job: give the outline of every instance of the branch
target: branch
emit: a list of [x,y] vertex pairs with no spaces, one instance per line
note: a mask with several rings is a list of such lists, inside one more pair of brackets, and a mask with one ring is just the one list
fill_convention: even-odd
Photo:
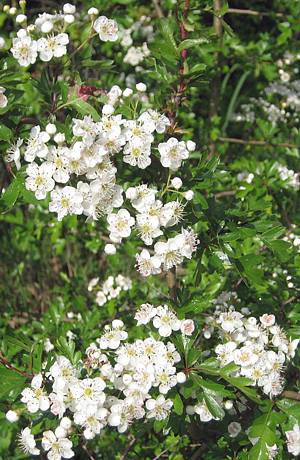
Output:
[[[219,108],[220,102],[220,90],[221,84],[220,71],[222,56],[220,49],[216,52],[216,72],[214,77],[211,83],[211,95],[209,105],[209,118],[211,123],[213,118],[217,116]],[[219,49],[222,45],[223,37],[223,29],[221,17],[218,14],[222,8],[222,0],[214,0],[213,5],[215,13],[213,19],[213,25],[214,31],[217,37],[218,41]],[[211,141],[209,148],[209,158],[213,157],[216,153],[216,143]]]
[[134,436],[129,443],[126,449],[122,455],[121,456],[119,460],[125,460],[127,455],[132,448],[136,442],[136,438]]
[[265,17],[266,16],[271,16],[282,17],[286,16],[282,13],[278,13],[272,12],[271,13],[267,12],[261,12],[248,9],[242,9],[230,8],[226,11],[226,15],[227,13],[236,14],[241,14],[257,16]]
[[[174,132],[176,125],[176,120],[178,108],[180,107],[182,101],[183,95],[187,88],[187,84],[185,80],[185,63],[187,59],[188,53],[187,49],[183,49],[180,54],[181,60],[179,70],[179,81],[177,86],[175,95],[173,99],[174,107],[173,105],[173,110],[169,111],[168,116],[170,120],[171,124],[170,128],[170,132]],[[185,0],[184,8],[182,14],[183,20],[179,20],[178,10],[177,13],[177,18],[179,29],[180,37],[181,41],[186,40],[188,36],[188,32],[185,28],[184,21],[187,17],[190,5],[190,0]]]
[[217,139],[217,142],[231,143],[238,144],[246,145],[265,146],[273,147],[296,148],[300,148],[300,146],[295,144],[289,143],[273,143],[269,141],[261,140],[246,140],[235,138],[225,137],[221,137]]
[[287,391],[283,391],[281,395],[282,396],[289,399],[300,401],[300,393],[293,391],[285,390]]
[[177,290],[176,271],[176,267],[172,267],[167,273],[167,284],[168,286],[171,299],[176,303],[177,301]]
[[158,18],[163,18],[164,16],[164,15],[160,6],[159,1],[160,0],[153,0],[153,3],[155,8],[156,14]]
[[0,350],[0,362],[4,367],[21,375],[25,377],[32,378],[34,377],[34,374],[30,374],[24,371],[22,371],[13,366],[4,356]]

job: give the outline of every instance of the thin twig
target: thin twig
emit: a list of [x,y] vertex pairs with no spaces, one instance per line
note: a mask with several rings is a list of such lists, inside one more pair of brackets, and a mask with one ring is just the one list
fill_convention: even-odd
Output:
[[295,144],[289,143],[273,143],[269,141],[261,140],[246,140],[237,138],[225,137],[221,137],[217,139],[217,142],[228,143],[240,144],[245,145],[266,146],[273,147],[298,148],[300,147],[300,146]]
[[219,192],[215,194],[215,198],[217,199],[229,196],[232,196],[236,194],[236,191],[234,190],[231,190],[227,191]]
[[260,16],[264,17],[265,16],[269,16],[284,17],[284,14],[282,13],[270,12],[261,12],[253,10],[247,9],[240,9],[234,8],[230,8],[226,11],[226,15],[227,13],[234,14],[242,14],[247,15]]
[[130,451],[136,442],[136,438],[134,436],[129,443],[123,454],[121,456],[119,460],[125,460],[127,455]]
[[176,272],[176,268],[174,265],[167,273],[167,284],[168,286],[171,299],[176,303],[177,301],[177,289]]
[[25,377],[32,378],[34,377],[34,374],[30,374],[24,371],[22,371],[12,365],[4,356],[0,350],[0,362],[4,367],[21,375]]
[[284,398],[300,401],[300,393],[293,391],[286,390],[281,393],[281,396],[286,397]]
[[[212,80],[211,85],[211,95],[209,103],[209,117],[211,123],[213,118],[217,116],[218,114],[220,103],[220,96],[221,80],[220,73],[222,57],[221,49],[223,40],[223,27],[221,18],[218,13],[222,8],[222,0],[214,0],[213,5],[215,13],[213,17],[213,25],[214,31],[217,37],[218,43],[218,50],[216,53],[216,71],[215,75]],[[216,142],[211,142],[209,148],[209,154],[208,159],[212,158],[216,153]]]
[[163,18],[164,16],[164,15],[160,6],[159,1],[160,0],[153,0],[153,3],[155,8],[156,14],[158,18]]

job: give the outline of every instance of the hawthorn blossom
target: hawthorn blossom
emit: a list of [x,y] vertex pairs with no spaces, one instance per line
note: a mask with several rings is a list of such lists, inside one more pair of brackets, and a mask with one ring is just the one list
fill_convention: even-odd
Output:
[[292,430],[288,431],[285,432],[286,437],[287,441],[287,448],[289,453],[296,457],[296,456],[300,455],[300,428],[298,424],[295,424]]
[[129,213],[126,209],[120,209],[117,213],[109,215],[107,219],[109,226],[108,228],[110,232],[110,237],[113,241],[117,241],[123,238],[130,236],[131,232],[131,227],[135,224],[135,220]]
[[118,26],[116,22],[115,21],[104,16],[101,16],[95,20],[93,24],[94,29],[99,35],[100,40],[105,41],[109,41],[113,42],[117,40],[118,38]]
[[37,48],[39,52],[40,58],[42,61],[46,62],[50,61],[53,57],[61,57],[67,53],[67,49],[66,46],[69,42],[69,36],[65,33],[61,33],[57,35],[51,35],[46,38],[42,37],[37,42]]
[[35,192],[35,197],[39,200],[44,199],[49,191],[53,190],[55,183],[52,177],[54,172],[54,168],[53,164],[49,163],[43,163],[40,167],[36,163],[32,163],[26,167],[26,171],[27,177],[25,181],[26,190],[27,189]]
[[23,33],[18,32],[18,37],[13,39],[13,45],[11,51],[14,57],[18,62],[21,66],[26,67],[30,65],[35,63],[38,55],[37,42],[27,35],[25,30]]
[[83,196],[78,190],[73,187],[67,186],[61,188],[57,188],[51,192],[51,200],[49,204],[49,211],[57,213],[57,218],[60,222],[66,215],[71,215],[73,214],[78,215],[82,214],[83,210],[82,204],[83,200]]
[[138,270],[141,274],[143,276],[147,277],[151,275],[161,273],[161,261],[160,257],[155,256],[151,256],[148,250],[144,249],[143,249],[140,254],[136,254],[136,258]]
[[36,447],[36,442],[32,433],[29,427],[26,427],[26,428],[22,430],[20,434],[18,436],[18,444],[21,450],[27,454],[35,455],[39,455],[40,454],[40,450]]
[[174,403],[170,400],[166,400],[164,396],[160,395],[155,399],[150,399],[146,401],[146,408],[148,409],[147,418],[154,418],[157,420],[163,420],[167,418]]
[[50,404],[49,399],[46,393],[42,387],[43,379],[41,374],[37,374],[39,375],[34,376],[31,382],[31,388],[26,388],[21,392],[22,396],[21,401],[26,403],[28,411],[31,413],[35,413],[39,410],[44,411],[48,410]]
[[189,158],[189,152],[186,147],[186,145],[183,141],[179,141],[173,137],[169,138],[167,142],[161,143],[157,146],[160,154],[162,166],[169,168],[174,171],[175,171],[181,166],[182,160]]
[[50,460],[59,460],[62,458],[71,458],[75,455],[72,449],[72,443],[69,439],[65,438],[57,438],[53,431],[49,430],[43,432],[42,445],[43,449],[48,452],[46,457]]
[[5,93],[6,89],[4,87],[0,86],[0,109],[6,107],[8,103],[8,100],[4,93]]
[[170,310],[169,310],[168,306],[164,305],[165,306],[160,306],[156,308],[156,315],[153,319],[153,326],[158,329],[159,334],[163,337],[167,337],[171,335],[172,331],[178,331],[181,326],[181,322],[175,314]]

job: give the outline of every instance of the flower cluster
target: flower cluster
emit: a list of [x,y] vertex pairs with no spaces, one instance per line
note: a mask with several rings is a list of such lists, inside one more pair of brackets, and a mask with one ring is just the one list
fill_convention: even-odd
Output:
[[[183,161],[189,157],[189,151],[196,149],[193,141],[184,142],[172,137],[165,142],[159,142],[157,148],[162,166],[170,171],[166,187],[159,192],[156,187],[144,183],[133,187],[124,187],[117,183],[118,175],[118,165],[124,163],[136,168],[145,169],[151,164],[154,134],[162,135],[170,124],[168,117],[151,109],[146,110],[136,119],[125,120],[122,115],[113,115],[116,107],[125,97],[119,86],[113,86],[107,95],[107,103],[102,107],[102,120],[96,122],[89,116],[79,119],[73,119],[72,124],[73,137],[70,143],[66,143],[64,134],[57,132],[56,124],[47,124],[45,131],[39,126],[33,127],[26,142],[21,139],[8,152],[7,161],[14,161],[19,168],[21,155],[27,163],[25,187],[34,193],[38,200],[46,199],[50,191],[49,211],[57,213],[58,221],[69,215],[85,215],[89,219],[97,219],[101,216],[106,216],[108,230],[111,242],[120,244],[124,238],[129,238],[134,228],[146,246],[151,246],[154,240],[161,236],[183,219],[185,203],[193,198],[193,191],[180,192],[181,180],[175,177],[171,180],[171,173],[179,169]],[[146,248],[137,257],[138,270],[145,276],[167,270],[181,263],[184,258],[191,258],[197,246],[197,238],[192,230],[182,229],[181,233],[168,239],[159,241],[155,244],[153,257]],[[164,203],[161,199],[167,191],[175,195],[175,200]]]
[[[186,375],[175,367],[182,360],[173,343],[155,339],[151,336],[130,343],[122,321],[114,320],[111,325],[105,326],[102,336],[87,348],[85,359],[74,365],[64,355],[57,356],[47,373],[34,376],[30,386],[23,390],[21,400],[27,407],[29,414],[51,414],[59,418],[59,422],[54,431],[48,430],[43,432],[41,447],[46,451],[48,460],[73,457],[74,453],[69,435],[82,429],[85,439],[91,439],[98,435],[105,426],[116,427],[121,434],[136,420],[149,419],[162,420],[168,417],[173,404],[171,400],[166,398],[167,393],[179,383],[185,383]],[[179,330],[180,326],[190,334],[192,330],[191,324],[180,322],[167,306],[156,308],[152,306],[153,323],[162,336],[169,336],[173,330]],[[28,427],[20,434],[20,444],[24,451],[37,456],[41,450],[37,448],[35,438]],[[7,418],[14,422],[16,418],[7,414]],[[146,307],[143,305],[137,316],[141,317],[141,310]]]
[[109,276],[101,285],[101,289],[98,289],[99,278],[93,278],[90,282],[88,286],[88,291],[95,291],[95,301],[99,306],[103,306],[107,302],[112,299],[118,298],[122,291],[127,291],[132,288],[132,283],[131,279],[120,274],[115,277]]
[[227,311],[223,311],[216,315],[214,321],[219,330],[222,343],[216,346],[215,351],[221,367],[223,367],[230,363],[234,363],[237,367],[236,372],[236,376],[242,376],[252,380],[254,386],[261,387],[263,392],[271,398],[281,393],[283,389],[283,377],[282,373],[286,362],[294,356],[299,340],[289,340],[283,331],[276,323],[274,314],[265,314],[260,317],[258,321],[254,316],[246,317],[231,306]]
[[181,330],[182,334],[189,336],[193,334],[195,327],[193,321],[189,319],[183,320],[179,320],[176,314],[166,305],[161,305],[156,307],[151,304],[147,303],[148,304],[142,304],[135,314],[135,318],[138,325],[146,325],[152,321],[153,325],[158,331],[159,335],[162,337],[169,337],[172,333],[172,331],[176,331]]
[[[69,36],[65,31],[67,26],[75,22],[76,6],[68,3],[63,6],[62,12],[54,14],[43,13],[39,15],[33,23],[28,25],[26,15],[21,15],[17,16],[18,22],[23,27],[17,33],[17,37],[13,39],[11,52],[20,65],[26,67],[36,62],[38,55],[41,61],[48,62],[55,58],[60,58],[67,54],[67,46],[69,43]],[[104,16],[99,17],[94,22],[94,17],[96,12],[94,8],[91,15],[93,28],[98,34],[101,41],[116,41],[118,38],[118,26],[116,22]]]

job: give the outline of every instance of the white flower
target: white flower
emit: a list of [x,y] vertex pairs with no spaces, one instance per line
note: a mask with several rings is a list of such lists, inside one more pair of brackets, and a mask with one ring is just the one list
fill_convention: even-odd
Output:
[[40,59],[45,62],[49,61],[54,57],[61,57],[67,53],[67,49],[66,46],[69,42],[69,36],[65,33],[60,33],[62,34],[48,36],[47,38],[42,37],[38,40],[37,44],[40,55]]
[[137,322],[138,326],[142,324],[144,325],[149,323],[154,316],[156,315],[157,309],[152,305],[148,303],[144,304],[142,304],[139,309],[136,313],[134,317]]
[[156,256],[161,259],[165,271],[169,270],[174,266],[179,265],[183,260],[183,256],[181,252],[181,240],[175,238],[171,238],[166,242],[157,242],[154,247],[155,255]]
[[216,419],[211,413],[207,407],[206,403],[204,402],[200,403],[199,403],[194,406],[195,413],[196,413],[200,416],[200,420],[203,422],[208,422],[214,419]]
[[179,142],[177,139],[172,137],[167,142],[158,144],[158,148],[161,158],[161,163],[163,167],[169,168],[174,171],[175,171],[181,166],[182,160],[189,158],[189,153],[186,147],[186,145],[183,141]]
[[23,429],[18,437],[18,442],[20,449],[24,451],[27,454],[35,455],[39,455],[40,454],[40,450],[36,448],[36,443],[34,438],[29,427],[25,427],[27,428]]
[[164,233],[159,229],[159,219],[155,216],[151,216],[145,213],[146,214],[138,214],[136,218],[136,227],[139,234],[141,238],[146,245],[151,245],[153,242],[153,238],[156,238]]
[[63,5],[63,12],[66,14],[74,14],[76,11],[76,6],[72,4],[68,3],[67,3]]
[[126,331],[124,331],[123,326],[124,328],[124,323],[120,320],[114,320],[112,323],[111,327],[107,325],[104,329],[105,329],[105,333],[104,334],[101,338],[97,340],[101,349],[117,349],[120,345],[121,341],[123,341],[127,339],[128,335]]
[[135,224],[135,219],[130,216],[129,212],[125,209],[120,209],[117,213],[108,215],[107,219],[109,226],[108,228],[110,232],[110,237],[113,241],[117,241],[122,238],[126,238],[130,236],[131,232],[131,227]]
[[142,139],[138,138],[134,138],[125,145],[123,152],[124,155],[123,160],[124,162],[129,164],[132,166],[137,166],[142,169],[144,169],[151,164],[151,157],[150,159],[151,151],[151,144],[145,143]]
[[155,129],[157,133],[163,133],[165,132],[167,127],[170,126],[170,120],[164,115],[159,113],[154,110],[150,109],[147,110],[147,111],[142,114],[139,118],[139,120],[143,122],[145,124],[150,124],[152,125],[150,129],[152,133]]
[[228,342],[225,344],[219,344],[215,349],[216,354],[218,355],[218,359],[220,360],[221,364],[222,367],[231,362],[234,360],[233,352],[237,347],[236,343],[234,342]]
[[164,396],[163,395],[159,395],[156,399],[148,399],[146,402],[146,408],[148,409],[147,418],[154,418],[157,420],[163,420],[167,418],[174,403],[170,400],[166,400]]
[[72,382],[76,376],[76,371],[70,362],[66,357],[62,356],[57,356],[56,361],[51,367],[49,371],[50,376],[54,379],[53,390],[56,392],[62,392],[66,390],[70,382]]
[[21,156],[21,152],[20,147],[21,147],[23,143],[23,139],[21,139],[19,138],[16,143],[17,144],[12,145],[7,152],[6,161],[9,162],[14,162],[16,166],[16,167],[18,171],[21,167],[21,163],[20,160]]
[[182,321],[180,329],[182,333],[183,334],[189,336],[193,334],[195,328],[194,321],[190,319],[187,319]]
[[22,395],[21,401],[27,404],[27,408],[30,413],[34,413],[40,410],[44,411],[48,410],[50,404],[49,399],[45,392],[42,388],[42,376],[43,375],[39,374],[32,378],[31,384],[31,388],[26,388],[22,391],[21,395]]
[[108,18],[104,16],[100,16],[100,17],[96,19],[93,25],[94,30],[99,34],[99,36],[100,40],[105,41],[109,41],[113,42],[117,40],[118,38],[118,25],[114,20],[108,19]]
[[297,456],[300,455],[300,428],[298,424],[294,425],[293,429],[285,433],[287,440],[287,446],[288,452],[292,454],[293,456]]
[[241,431],[241,424],[237,422],[231,422],[228,426],[228,432],[230,436],[230,437],[234,438],[238,436],[238,435]]
[[138,270],[141,274],[141,275],[146,277],[155,274],[161,273],[161,260],[159,257],[155,256],[151,256],[148,250],[144,249],[143,249],[140,254],[136,254],[136,258]]
[[30,136],[27,142],[26,151],[25,149],[24,155],[25,161],[30,162],[34,161],[37,155],[40,158],[45,158],[47,155],[49,150],[46,144],[50,138],[49,134],[45,131],[41,131],[40,126],[34,126],[30,132]]
[[25,67],[36,62],[37,54],[37,42],[31,39],[31,36],[24,35],[13,39],[13,47],[10,49],[15,59],[17,59],[20,65]]
[[165,305],[157,307],[156,311],[156,315],[153,320],[153,326],[158,329],[159,334],[163,337],[167,337],[171,335],[172,331],[176,331],[180,330],[181,322],[176,315],[167,307],[169,306]]
[[26,178],[25,185],[27,190],[35,191],[35,197],[39,200],[46,198],[47,192],[53,190],[55,183],[52,177],[54,170],[53,164],[47,163],[43,163],[40,167],[36,163],[32,163],[26,167],[26,172],[28,177]]
[[78,215],[82,214],[83,210],[82,206],[83,198],[82,194],[78,190],[73,187],[66,186],[61,189],[57,188],[51,192],[51,201],[49,204],[49,210],[58,214],[57,218],[60,222],[66,215],[71,215],[73,214]]
[[6,90],[6,89],[1,86],[0,87],[0,108],[4,108],[6,107],[8,103],[8,99],[7,98],[4,94]]
[[69,439],[65,438],[58,438],[51,430],[43,432],[42,444],[43,450],[48,451],[47,458],[50,460],[59,460],[62,458],[71,458],[75,455],[72,449],[72,443]]
[[234,350],[233,355],[234,362],[239,365],[243,367],[244,366],[252,366],[257,362],[258,358],[257,354],[253,353],[251,349],[251,347],[246,346],[242,347],[242,348]]
[[56,182],[61,183],[67,183],[70,177],[70,171],[68,155],[68,148],[64,147],[60,147],[50,146],[49,153],[47,157],[47,161],[54,164],[55,170],[53,174],[53,178]]
[[271,314],[265,314],[260,317],[260,321],[264,327],[270,327],[274,325],[275,323],[275,316]]
[[129,187],[126,191],[126,198],[130,200],[132,205],[138,212],[143,213],[149,206],[153,205],[155,201],[155,197],[157,190],[152,188],[148,188],[148,186],[144,184],[136,187]]

